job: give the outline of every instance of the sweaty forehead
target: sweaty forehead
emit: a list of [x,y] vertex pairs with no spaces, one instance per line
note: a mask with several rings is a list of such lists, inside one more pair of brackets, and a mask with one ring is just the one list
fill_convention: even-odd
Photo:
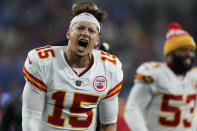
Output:
[[74,27],[83,27],[91,29],[99,31],[98,30],[98,28],[96,24],[90,22],[82,21],[78,21],[80,22],[76,22],[73,26]]

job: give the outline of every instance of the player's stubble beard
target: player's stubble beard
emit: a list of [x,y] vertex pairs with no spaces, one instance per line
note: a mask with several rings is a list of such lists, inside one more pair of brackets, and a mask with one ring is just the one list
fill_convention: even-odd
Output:
[[[177,74],[186,74],[187,72],[187,71],[191,70],[192,67],[194,62],[194,59],[195,58],[186,56],[182,57],[184,56],[179,56],[174,53],[171,55],[173,56],[172,63],[170,64],[172,64],[174,68],[174,72]],[[190,64],[187,64],[183,61],[187,58],[188,58],[192,61],[191,62]]]

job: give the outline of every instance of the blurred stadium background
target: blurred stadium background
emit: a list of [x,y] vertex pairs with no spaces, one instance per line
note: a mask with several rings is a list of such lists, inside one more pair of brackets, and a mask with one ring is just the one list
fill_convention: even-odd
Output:
[[[128,95],[133,83],[133,77],[136,69],[142,62],[149,61],[161,61],[165,60],[163,56],[163,45],[165,40],[165,36],[169,22],[175,21],[180,22],[184,30],[186,30],[197,40],[197,0],[139,0],[91,0],[101,8],[104,9],[108,12],[108,20],[102,25],[101,42],[108,42],[110,46],[110,52],[118,57],[121,61],[123,65],[124,77],[124,81],[120,96],[120,105],[125,104]],[[0,3],[0,93],[0,98],[1,106],[17,91],[22,91],[25,82],[24,80],[22,71],[24,62],[28,53],[31,49],[49,44],[55,43],[64,39],[67,28],[68,30],[69,21],[69,17],[72,5],[76,1],[70,0],[1,0]],[[124,106],[120,106],[120,118],[124,110]],[[123,131],[125,129],[118,129]]]

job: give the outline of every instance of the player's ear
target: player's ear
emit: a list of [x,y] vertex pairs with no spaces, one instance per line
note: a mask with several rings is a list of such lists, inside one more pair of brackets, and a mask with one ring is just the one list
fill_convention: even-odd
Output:
[[69,41],[70,35],[70,30],[68,29],[66,33],[66,37]]
[[94,46],[98,46],[98,45],[100,41],[100,37],[99,35]]

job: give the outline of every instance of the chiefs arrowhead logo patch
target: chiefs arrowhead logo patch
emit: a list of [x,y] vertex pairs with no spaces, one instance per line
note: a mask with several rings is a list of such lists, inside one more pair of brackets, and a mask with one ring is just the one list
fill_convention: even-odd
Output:
[[107,87],[107,79],[103,76],[98,76],[94,79],[93,84],[93,86],[95,90],[100,92],[104,91]]

